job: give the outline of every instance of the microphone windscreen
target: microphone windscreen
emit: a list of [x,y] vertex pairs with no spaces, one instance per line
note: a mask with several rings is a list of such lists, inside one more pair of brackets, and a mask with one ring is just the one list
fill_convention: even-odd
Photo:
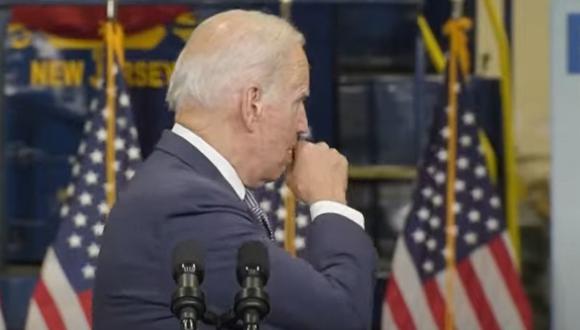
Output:
[[173,277],[176,282],[178,278],[184,271],[183,265],[189,266],[190,265],[195,265],[194,272],[198,278],[200,285],[203,280],[204,272],[204,257],[201,249],[198,243],[194,240],[186,240],[178,243],[173,250],[172,261]]
[[247,269],[254,269],[258,270],[263,281],[266,285],[270,274],[270,267],[268,253],[266,246],[260,241],[250,241],[243,244],[238,251],[237,264],[237,277],[238,281],[242,286],[243,278],[247,275]]

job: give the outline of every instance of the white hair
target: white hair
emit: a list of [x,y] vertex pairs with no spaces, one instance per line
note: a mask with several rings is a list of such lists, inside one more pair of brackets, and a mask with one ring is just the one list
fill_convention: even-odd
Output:
[[[297,45],[303,46],[305,42],[303,35],[290,24],[281,18],[256,11],[235,10],[216,15],[208,19],[198,26],[191,36],[178,58],[170,81],[166,99],[169,104],[170,109],[178,111],[182,102],[186,100],[207,109],[218,106],[229,100],[232,95],[242,87],[249,82],[258,83],[264,96],[275,90],[276,72],[286,63],[290,50]],[[229,29],[226,34],[225,39],[219,46],[213,45],[196,51],[196,31],[207,26],[212,26],[214,20],[218,22],[230,13],[243,17],[249,24],[241,24],[239,28]]]

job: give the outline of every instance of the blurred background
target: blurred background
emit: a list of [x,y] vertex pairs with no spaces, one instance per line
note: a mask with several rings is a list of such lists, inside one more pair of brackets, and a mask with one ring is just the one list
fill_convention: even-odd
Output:
[[[450,38],[443,31],[457,7],[456,17],[470,18],[473,27],[466,33],[470,80],[464,87],[471,97],[490,176],[504,207],[506,235],[513,242],[513,264],[523,284],[535,329],[575,329],[570,313],[564,313],[580,296],[574,287],[559,304],[557,295],[551,297],[551,278],[577,262],[579,245],[565,234],[577,229],[578,213],[573,206],[579,197],[580,185],[572,168],[578,163],[577,132],[578,118],[572,97],[580,91],[576,77],[566,78],[580,71],[579,57],[580,9],[579,1],[443,0],[301,0],[289,1],[129,0],[120,2],[118,20],[125,32],[124,46],[126,62],[121,71],[129,93],[143,158],[149,154],[163,129],[171,127],[173,119],[163,100],[175,58],[192,30],[205,18],[228,8],[257,9],[286,17],[304,34],[311,67],[311,94],[306,107],[315,140],[324,141],[340,150],[350,161],[349,204],[365,213],[366,229],[379,252],[374,329],[381,329],[387,290],[397,242],[414,207],[414,192],[421,188],[418,173],[426,161],[428,147],[432,142],[431,126],[447,105],[445,62],[449,58]],[[101,91],[104,55],[100,26],[107,19],[104,1],[46,0],[5,1],[0,1],[1,64],[3,68],[0,78],[0,177],[0,301],[6,329],[23,329],[48,246],[55,243],[61,223],[69,211],[63,208],[77,157],[83,156],[82,139],[92,99]],[[299,237],[308,223],[276,214],[277,208],[268,206],[274,218],[278,215],[280,228],[297,227],[290,233],[276,235],[280,243],[299,252],[309,243]],[[272,202],[288,207],[285,193],[268,186],[261,195],[283,194]],[[562,165],[558,183],[551,183],[551,160]],[[561,188],[562,204],[550,199],[550,189]],[[560,227],[552,228],[554,215],[560,216]],[[559,150],[561,158],[553,158],[551,148]],[[561,307],[562,314],[554,314],[555,305]],[[566,237],[556,243],[557,232]],[[580,275],[577,268],[572,268],[572,274]],[[560,120],[551,123],[551,115]]]

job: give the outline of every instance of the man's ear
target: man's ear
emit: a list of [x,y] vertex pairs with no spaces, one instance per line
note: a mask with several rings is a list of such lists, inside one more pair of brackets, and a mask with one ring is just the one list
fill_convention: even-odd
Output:
[[261,89],[257,86],[252,86],[243,92],[241,108],[242,120],[247,129],[252,132],[256,129],[257,125],[262,118],[263,110],[263,102],[262,93]]

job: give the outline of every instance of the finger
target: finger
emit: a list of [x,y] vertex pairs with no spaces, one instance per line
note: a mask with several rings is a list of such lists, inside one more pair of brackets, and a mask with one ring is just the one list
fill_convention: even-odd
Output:
[[316,145],[317,146],[321,147],[326,150],[329,149],[330,149],[327,143],[323,142],[320,142],[316,143]]
[[294,151],[295,153],[300,151],[302,150],[309,145],[312,145],[312,143],[307,141],[301,140],[297,142],[294,148]]

